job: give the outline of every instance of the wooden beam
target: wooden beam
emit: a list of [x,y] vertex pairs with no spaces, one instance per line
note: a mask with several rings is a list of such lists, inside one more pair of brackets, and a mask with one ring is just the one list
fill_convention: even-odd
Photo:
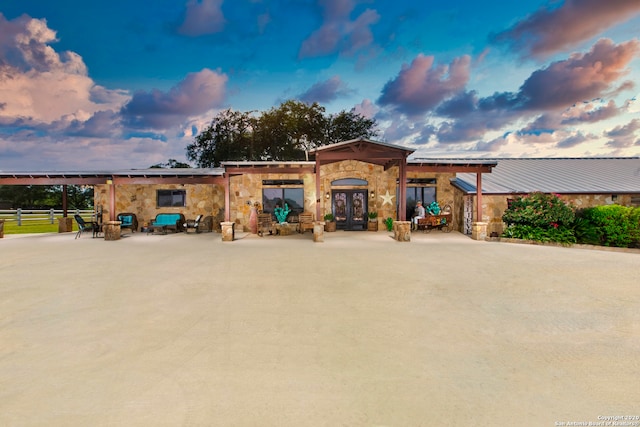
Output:
[[477,196],[476,200],[477,204],[476,209],[477,222],[482,222],[482,175],[481,173],[477,173],[476,186],[477,192]]
[[[321,220],[320,214],[321,216],[321,201],[324,199],[320,193],[320,156],[316,154],[315,177],[315,189],[316,211],[316,222]],[[325,203],[327,202],[322,202]]]
[[107,178],[103,177],[79,178],[51,177],[7,177],[5,178],[0,178],[0,185],[90,185],[105,184]]
[[224,179],[222,176],[208,177],[119,177],[117,176],[112,179],[117,184],[211,184],[224,185]]
[[312,166],[297,167],[299,168],[293,167],[233,167],[225,168],[225,173],[228,175],[259,174],[289,174],[314,173],[316,169]]

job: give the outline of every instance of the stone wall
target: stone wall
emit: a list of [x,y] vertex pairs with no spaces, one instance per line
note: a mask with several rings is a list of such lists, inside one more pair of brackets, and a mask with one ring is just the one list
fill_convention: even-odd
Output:
[[[522,196],[518,194],[506,195],[489,195],[483,194],[482,199],[482,204],[483,222],[488,222],[487,232],[488,236],[492,231],[502,235],[505,225],[502,221],[502,216],[507,207],[507,199],[513,199]],[[611,194],[559,194],[560,198],[567,203],[577,208],[584,208],[603,205],[618,204],[625,206],[632,206],[631,195],[618,195],[615,203],[612,199]],[[476,221],[475,200],[474,195],[474,221]],[[459,189],[457,198],[461,197],[462,193]]]
[[[224,212],[224,187],[208,184],[165,184],[161,185],[141,184],[116,186],[116,214],[127,212],[136,213],[139,225],[142,226],[155,218],[158,213],[181,213],[188,219],[195,219],[197,215],[201,214],[215,218],[220,209]],[[166,207],[158,208],[156,191],[160,189],[164,190],[179,189],[186,189],[186,207]],[[94,186],[94,201],[95,209],[99,211],[101,206],[103,222],[108,221],[110,216],[109,207],[109,184]]]

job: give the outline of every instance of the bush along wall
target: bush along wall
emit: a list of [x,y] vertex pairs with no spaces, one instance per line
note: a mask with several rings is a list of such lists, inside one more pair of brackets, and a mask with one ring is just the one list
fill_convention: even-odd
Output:
[[505,237],[546,242],[557,242],[563,244],[572,244],[577,242],[574,234],[573,225],[575,218],[574,210],[556,195],[536,192],[527,196],[519,197],[512,202],[504,213],[502,219],[507,225],[503,235]]
[[556,195],[537,192],[514,200],[507,209],[502,218],[507,225],[502,237],[566,244],[578,243],[604,246],[627,247],[640,247],[640,208],[636,208],[613,205],[600,206],[576,210],[571,206],[567,204]]
[[616,205],[607,205],[587,208],[576,211],[576,219],[574,225],[574,232],[577,238],[578,242],[588,244],[619,247],[640,247],[640,208],[635,208]]

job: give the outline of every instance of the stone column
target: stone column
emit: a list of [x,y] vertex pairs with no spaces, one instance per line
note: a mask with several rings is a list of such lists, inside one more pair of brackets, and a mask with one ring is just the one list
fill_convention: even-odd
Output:
[[397,241],[402,242],[409,242],[411,239],[411,221],[394,221],[394,237]]
[[312,224],[314,224],[313,231],[313,241],[316,242],[323,242],[324,240],[324,230],[325,222],[323,221],[316,221]]
[[73,230],[73,219],[70,217],[63,217],[58,219],[59,224],[58,231],[60,233],[72,232]]
[[222,241],[225,242],[230,242],[234,240],[234,234],[235,222],[221,222],[222,236]]
[[121,226],[120,228],[121,222],[119,221],[106,221],[103,225],[104,241],[110,241],[119,240],[121,233]]
[[484,222],[476,222],[472,223],[472,234],[471,236],[473,240],[485,240],[487,235],[487,227],[488,223]]

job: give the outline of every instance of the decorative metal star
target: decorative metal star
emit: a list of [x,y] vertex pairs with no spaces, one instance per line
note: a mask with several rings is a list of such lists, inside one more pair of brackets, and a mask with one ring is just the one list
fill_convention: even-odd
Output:
[[393,201],[391,200],[396,196],[394,195],[389,194],[389,191],[387,190],[385,195],[379,195],[383,200],[383,205],[387,204],[393,205]]

